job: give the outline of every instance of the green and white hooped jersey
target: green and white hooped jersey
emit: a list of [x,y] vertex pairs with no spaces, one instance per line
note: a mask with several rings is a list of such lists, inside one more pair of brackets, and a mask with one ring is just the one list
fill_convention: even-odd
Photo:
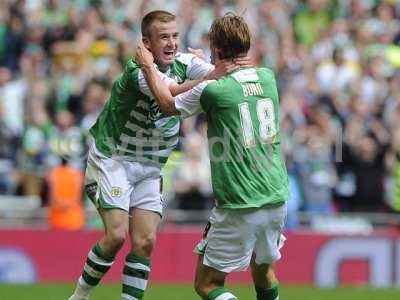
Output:
[[247,68],[235,71],[217,80],[202,82],[191,90],[175,97],[175,105],[183,117],[195,114],[203,110],[207,114],[208,128],[208,138],[213,190],[216,198],[218,208],[257,208],[266,205],[277,205],[285,202],[289,196],[287,171],[280,146],[279,111],[279,99],[275,80],[273,72],[265,68]]
[[[95,141],[96,147],[104,156],[131,161],[155,163],[162,166],[167,160],[171,152],[177,146],[180,121],[179,117],[168,117],[162,114],[148,87],[147,83],[137,63],[131,59],[127,63],[122,74],[113,84],[111,95],[103,110],[90,131]],[[204,78],[214,67],[191,54],[178,53],[174,63],[165,74],[159,73],[160,77],[168,85],[175,81],[181,83],[187,79],[197,79]]]

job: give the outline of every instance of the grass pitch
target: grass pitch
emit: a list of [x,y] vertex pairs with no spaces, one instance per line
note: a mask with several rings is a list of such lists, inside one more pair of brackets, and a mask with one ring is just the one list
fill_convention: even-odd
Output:
[[[396,300],[400,299],[400,289],[376,289],[364,287],[345,287],[330,289],[320,289],[309,286],[280,286],[280,299],[283,300]],[[0,300],[67,300],[73,289],[73,284],[52,284],[16,285],[0,284]],[[200,299],[195,293],[193,289],[190,285],[150,284],[148,290],[143,300],[196,300]],[[121,286],[117,284],[106,284],[98,286],[92,293],[91,300],[116,300],[120,299]],[[252,287],[248,285],[227,285],[240,300],[255,300],[255,294]]]

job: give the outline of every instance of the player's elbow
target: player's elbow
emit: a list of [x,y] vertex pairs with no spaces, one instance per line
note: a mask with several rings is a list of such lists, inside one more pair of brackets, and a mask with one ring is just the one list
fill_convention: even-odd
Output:
[[174,97],[180,94],[180,91],[177,89],[175,89],[171,88],[170,91],[172,96]]
[[173,116],[178,115],[178,113],[175,108],[176,107],[171,108],[173,107],[170,107],[164,110],[164,114],[167,116]]
[[164,114],[165,115],[170,116],[177,115],[180,113],[176,110],[174,98],[169,98],[171,99],[165,99],[165,101],[161,102],[164,104],[160,105],[159,105],[161,110]]
[[173,98],[174,97],[178,95],[183,92],[182,91],[181,88],[179,84],[172,84],[169,86],[169,90]]

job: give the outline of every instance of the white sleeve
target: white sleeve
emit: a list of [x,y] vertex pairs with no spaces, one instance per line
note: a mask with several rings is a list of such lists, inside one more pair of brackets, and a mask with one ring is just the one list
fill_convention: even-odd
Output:
[[177,60],[186,65],[187,65],[186,74],[187,78],[192,80],[203,79],[208,73],[214,69],[213,65],[208,63],[194,55],[195,54],[187,53],[178,53],[176,57]]
[[[139,70],[138,77],[139,88],[141,92],[148,96],[153,97],[153,96],[146,80],[143,74],[142,70]],[[176,84],[176,82],[175,81],[159,71],[157,71],[159,77],[161,81],[162,81],[168,86],[170,86],[172,84]]]
[[201,112],[202,110],[200,102],[200,98],[204,89],[208,83],[206,82],[202,82],[190,90],[175,97],[175,107],[180,113],[183,118],[186,118],[193,115]]
[[187,71],[187,77],[191,79],[201,79],[205,78],[208,73],[213,70],[214,70],[214,66],[204,61],[196,56],[194,56],[189,65]]

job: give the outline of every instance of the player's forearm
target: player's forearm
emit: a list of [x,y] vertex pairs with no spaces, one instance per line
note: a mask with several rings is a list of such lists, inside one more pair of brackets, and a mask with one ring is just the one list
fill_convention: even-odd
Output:
[[174,97],[191,89],[203,81],[202,79],[200,80],[187,80],[181,84],[174,84],[169,87],[169,89],[171,93]]
[[159,78],[155,69],[151,66],[142,66],[142,70],[143,74],[154,97],[157,102],[159,107],[164,114],[169,115],[175,115],[179,114],[175,107],[175,103],[174,98],[171,93],[169,87],[163,82]]

